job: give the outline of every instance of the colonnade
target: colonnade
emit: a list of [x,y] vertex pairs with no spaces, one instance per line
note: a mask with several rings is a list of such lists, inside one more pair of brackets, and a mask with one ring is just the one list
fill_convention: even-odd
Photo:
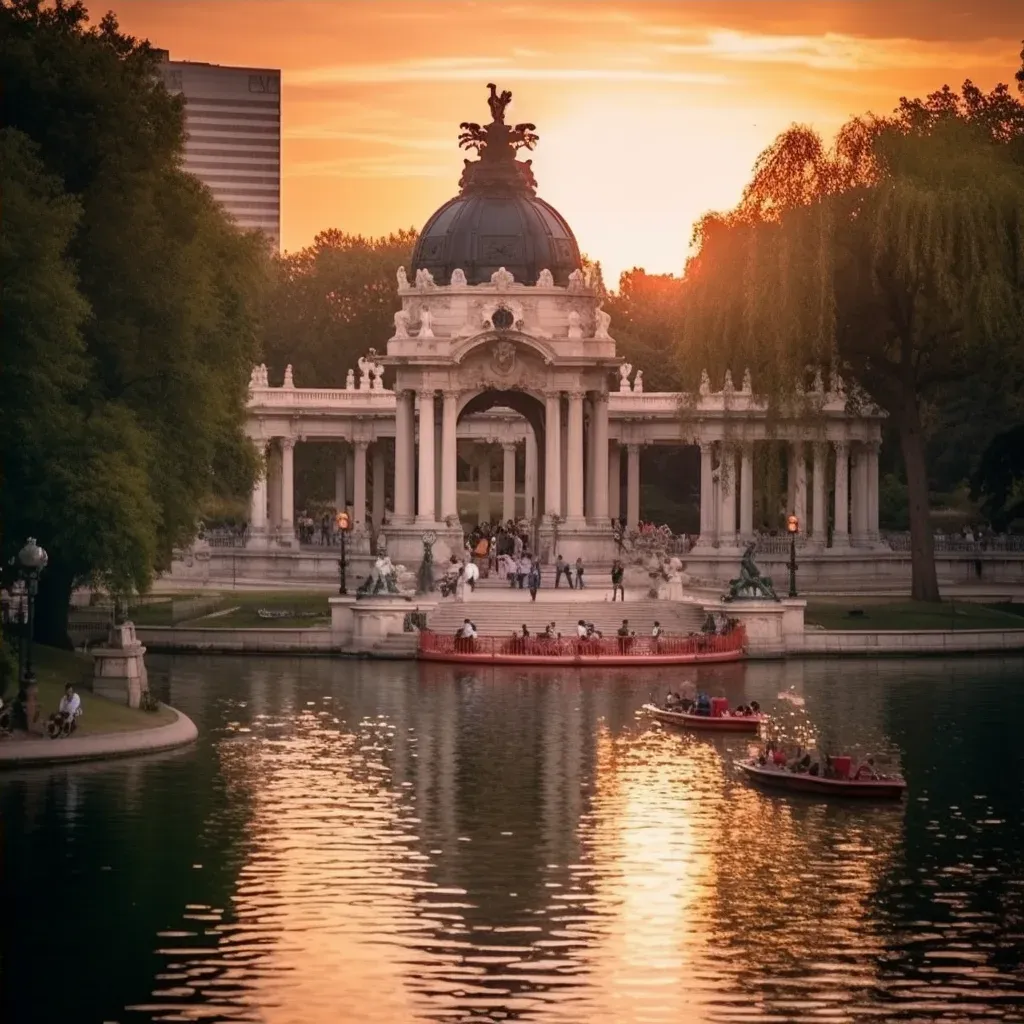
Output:
[[[500,519],[557,517],[571,526],[604,526],[623,517],[629,529],[641,521],[641,444],[628,440],[635,426],[625,425],[626,439],[609,438],[608,396],[593,392],[554,392],[545,396],[543,463],[534,427],[508,415],[461,441],[478,447],[468,460],[478,465],[477,520],[499,519],[499,507],[491,492],[494,453],[501,448]],[[787,494],[779,513],[799,516],[801,537],[819,547],[868,546],[879,539],[878,440],[785,441]],[[393,523],[429,527],[460,520],[457,479],[459,394],[399,391],[395,412]],[[733,548],[755,535],[755,467],[762,442],[700,441],[700,546]],[[368,498],[370,523],[378,530],[385,518],[386,439],[356,440],[341,447],[335,468],[335,506],[351,509],[353,528],[366,529]],[[268,444],[265,475],[254,486],[250,519],[253,530],[289,537],[294,533],[294,437],[278,437]],[[518,480],[518,445],[524,445],[523,480]],[[775,510],[766,510],[768,522],[776,520]]]

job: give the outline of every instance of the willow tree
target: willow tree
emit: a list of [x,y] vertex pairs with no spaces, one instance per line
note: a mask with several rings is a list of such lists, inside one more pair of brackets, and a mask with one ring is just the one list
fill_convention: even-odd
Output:
[[[966,116],[964,96],[935,113],[929,101],[904,101],[894,117],[857,119],[844,126],[830,150],[809,128],[795,127],[783,134],[760,158],[740,204],[733,212],[707,215],[696,230],[694,254],[687,266],[683,329],[689,384],[704,365],[721,375],[751,367],[757,387],[777,410],[792,404],[814,371],[846,379],[851,402],[870,400],[887,412],[898,433],[907,477],[910,512],[913,598],[939,601],[929,511],[922,404],[937,387],[964,378],[1008,353],[1018,356],[1024,328],[1024,175],[1013,131],[1000,133],[991,120]],[[1021,109],[1004,88],[986,97]]]

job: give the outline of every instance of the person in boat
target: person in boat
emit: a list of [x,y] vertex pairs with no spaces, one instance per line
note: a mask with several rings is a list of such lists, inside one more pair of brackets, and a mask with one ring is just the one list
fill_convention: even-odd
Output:
[[589,638],[589,632],[585,620],[581,619],[578,622],[576,629],[578,639],[585,640]]
[[523,639],[530,639],[530,634],[527,625],[523,624],[521,628],[521,635]]
[[468,640],[475,639],[477,636],[477,632],[475,626],[468,617],[459,629],[458,634],[459,639]]
[[859,781],[863,779],[876,780],[880,777],[874,766],[874,757],[868,756],[865,761],[859,765],[853,777],[854,781]]
[[663,632],[660,622],[656,620],[653,625],[651,635],[653,641],[657,644],[661,637]]
[[599,640],[603,638],[602,633],[594,626],[593,622],[586,622],[588,639],[595,639]]
[[697,695],[692,713],[703,716],[710,716],[711,712],[711,701],[709,696],[706,692],[700,691]]
[[542,638],[546,640],[552,640],[555,636],[555,622],[549,622],[545,627]]
[[760,707],[759,703],[755,700],[750,702],[749,707],[751,715],[760,715]]
[[672,691],[669,691],[666,696],[664,707],[668,710],[677,710],[681,700],[680,695]]

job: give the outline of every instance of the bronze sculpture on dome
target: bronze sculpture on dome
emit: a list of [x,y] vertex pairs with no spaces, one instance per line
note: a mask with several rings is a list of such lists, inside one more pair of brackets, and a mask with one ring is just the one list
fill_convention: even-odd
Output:
[[505,111],[512,98],[511,91],[505,90],[498,94],[496,84],[490,83],[488,104],[493,121],[485,126],[474,122],[461,122],[458,143],[461,149],[476,150],[480,158],[476,161],[465,160],[460,186],[462,190],[514,191],[535,190],[536,182],[531,169],[531,161],[517,161],[514,154],[520,149],[533,149],[539,139],[533,123],[525,122],[509,127],[504,122]]

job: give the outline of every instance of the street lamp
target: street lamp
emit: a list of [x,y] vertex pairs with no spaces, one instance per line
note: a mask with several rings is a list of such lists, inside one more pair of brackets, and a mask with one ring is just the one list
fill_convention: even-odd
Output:
[[25,582],[28,599],[28,624],[26,641],[25,667],[21,682],[24,687],[35,683],[32,661],[32,645],[34,633],[34,604],[38,589],[39,576],[48,564],[48,556],[45,550],[38,545],[35,538],[29,537],[17,557],[20,573]]
[[340,536],[339,581],[339,595],[347,595],[347,535],[351,524],[348,512],[342,511],[337,513],[335,520]]
[[789,573],[789,599],[798,597],[796,581],[796,575],[798,568],[796,560],[796,538],[799,531],[799,518],[795,515],[789,515],[787,521],[787,527],[790,537],[790,551],[788,567]]

